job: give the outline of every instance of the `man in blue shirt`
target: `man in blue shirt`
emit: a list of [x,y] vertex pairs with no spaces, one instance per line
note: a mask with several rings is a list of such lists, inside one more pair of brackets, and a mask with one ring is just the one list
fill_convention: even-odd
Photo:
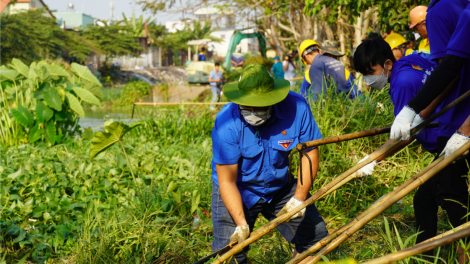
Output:
[[280,62],[280,58],[277,56],[275,56],[274,59],[274,63],[271,70],[271,73],[275,79],[284,79],[284,72],[282,63]]
[[[227,104],[217,116],[212,134],[213,146],[212,175],[213,184],[211,209],[214,231],[213,251],[217,251],[231,242],[243,242],[253,229],[257,216],[261,213],[269,221],[280,215],[291,211],[309,197],[309,189],[318,169],[318,148],[307,149],[307,154],[312,162],[311,168],[306,157],[302,158],[302,182],[288,173],[289,161],[289,153],[298,143],[322,138],[321,134],[308,105],[302,96],[290,91],[290,84],[287,80],[273,79],[265,67],[258,64],[250,64],[243,70],[239,82],[224,85],[224,94],[232,103]],[[288,222],[276,227],[287,240],[295,245],[295,255],[304,251],[328,234],[325,224],[313,203],[294,215]],[[235,255],[237,263],[247,263],[245,258],[248,248]],[[310,168],[314,174],[310,178]]]
[[[214,70],[210,73],[209,77],[209,81],[211,89],[212,94],[212,98],[211,102],[214,103],[217,99],[217,102],[219,102],[221,98],[220,97],[221,90],[220,88],[220,84],[222,80],[223,73],[219,71],[220,65],[219,63],[215,63]],[[210,110],[215,110],[215,107],[212,105],[210,105]]]
[[203,48],[205,47],[201,48],[201,50],[198,55],[198,60],[201,61],[206,61],[205,48]]
[[339,92],[343,92],[350,95],[350,85],[348,88],[348,82],[346,78],[344,66],[339,61],[327,56],[321,55],[320,52],[320,45],[312,40],[306,40],[300,44],[301,59],[307,65],[311,65],[308,71],[311,86],[309,88],[304,94],[301,90],[302,94],[310,100],[316,100],[316,95],[326,93],[330,85],[334,87],[335,93]]
[[[466,45],[470,39],[470,35],[468,31],[470,17],[469,2],[465,0],[433,0],[429,6],[426,18],[427,28],[431,51],[431,59],[441,62],[420,91],[398,114],[392,126],[391,133],[391,138],[399,138],[406,139],[409,135],[409,131],[412,123],[420,123],[419,118],[421,112],[433,107],[430,104],[442,93],[445,98],[442,105],[447,105],[470,89],[470,65],[468,45]],[[466,222],[467,209],[459,204],[467,205],[469,198],[465,179],[460,176],[468,173],[467,165],[470,160],[466,158],[455,162],[449,165],[420,187],[415,196],[414,202],[415,213],[419,230],[423,232],[417,237],[417,243],[437,234],[437,213],[439,205],[447,211],[451,224],[455,227]],[[442,150],[448,156],[452,147],[463,145],[463,142],[468,141],[470,133],[466,134],[461,127],[465,120],[470,114],[470,97],[451,109],[439,118],[439,125],[438,150]],[[447,90],[448,95],[441,92],[453,81],[460,71],[460,79],[457,86],[453,85]],[[459,263],[465,263],[462,254],[459,259]],[[459,253],[463,253],[463,249],[459,249]]]

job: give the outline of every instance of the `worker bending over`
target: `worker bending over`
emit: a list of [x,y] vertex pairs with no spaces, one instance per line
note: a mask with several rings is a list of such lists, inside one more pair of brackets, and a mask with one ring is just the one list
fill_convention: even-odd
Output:
[[[366,40],[358,46],[354,55],[354,65],[356,70],[363,74],[365,83],[372,88],[377,90],[381,90],[385,87],[387,83],[391,83],[389,93],[394,105],[394,113],[396,116],[406,103],[417,94],[423,85],[423,81],[427,79],[437,64],[425,59],[419,55],[413,54],[402,58],[397,62],[389,44],[381,38],[374,38],[376,39]],[[420,134],[415,137],[422,146],[431,153],[437,153],[437,145],[436,140],[439,132],[438,128],[427,128]],[[359,173],[371,174],[376,163],[374,161],[362,169]],[[412,140],[409,139],[405,144]]]
[[[448,105],[461,95],[470,90],[470,53],[468,48],[470,21],[470,3],[466,0],[433,0],[428,8],[426,19],[431,52],[431,59],[441,61],[439,65],[428,79],[420,91],[400,112],[394,121],[391,130],[391,139],[408,139],[410,128],[422,121],[421,114],[432,106],[432,102],[440,96],[444,96],[443,106]],[[415,215],[418,229],[423,232],[418,235],[417,242],[423,241],[436,235],[437,229],[437,217],[438,205],[446,210],[451,224],[454,228],[466,222],[468,210],[464,206],[468,206],[469,197],[466,180],[462,175],[468,175],[469,156],[450,164],[419,188],[415,195],[414,202]],[[467,98],[439,118],[439,124],[438,151],[442,151],[447,156],[470,139],[470,132],[464,125],[470,123],[466,120],[470,113],[470,98]],[[458,84],[445,89],[460,72],[460,79]],[[463,249],[459,247],[459,262],[464,264]]]
[[[253,229],[257,218],[260,213],[270,221],[280,215],[291,211],[309,197],[309,189],[312,184],[310,169],[314,180],[317,172],[319,156],[317,148],[308,149],[307,154],[312,162],[311,168],[306,157],[301,158],[302,166],[303,185],[288,172],[289,161],[288,154],[298,143],[323,138],[308,105],[303,97],[289,89],[290,84],[287,80],[273,79],[265,67],[258,64],[250,64],[243,70],[239,82],[224,85],[224,94],[232,103],[227,104],[217,116],[212,134],[213,148],[212,173],[212,218],[214,230],[214,240],[212,246],[214,252],[235,241],[243,242]],[[289,221],[277,227],[286,240],[295,245],[295,255],[304,251],[328,235],[325,223],[313,203],[294,215]],[[237,263],[246,263],[248,247],[235,255]]]
[[410,29],[414,29],[422,38],[419,44],[417,52],[419,55],[426,59],[431,60],[430,52],[430,48],[428,36],[426,26],[426,22],[427,6],[417,6],[410,10],[410,21],[411,19]]
[[336,87],[334,93],[347,93],[351,99],[358,95],[356,94],[348,83],[344,66],[337,60],[331,57],[322,55],[319,44],[312,40],[306,40],[301,43],[299,50],[303,63],[310,66],[308,73],[308,77],[304,79],[311,84],[306,90],[306,85],[303,85],[303,89],[299,92],[310,101],[314,101],[317,100],[317,95],[327,93],[330,85]]

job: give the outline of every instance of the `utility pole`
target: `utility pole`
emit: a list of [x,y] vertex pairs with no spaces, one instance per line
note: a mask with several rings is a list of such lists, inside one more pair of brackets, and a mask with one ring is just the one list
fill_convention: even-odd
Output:
[[114,1],[111,1],[110,4],[111,12],[110,10],[111,14],[111,19],[113,22],[114,18],[115,3]]

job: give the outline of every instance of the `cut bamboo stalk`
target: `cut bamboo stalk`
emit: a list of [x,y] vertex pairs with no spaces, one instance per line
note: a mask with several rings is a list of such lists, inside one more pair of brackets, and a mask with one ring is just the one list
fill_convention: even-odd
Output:
[[[345,141],[366,137],[373,136],[390,132],[391,127],[385,127],[383,128],[379,128],[368,130],[353,133],[342,135],[333,136],[325,138],[300,143],[295,147],[299,150],[302,150],[317,146],[318,146]],[[426,128],[433,128],[438,127],[438,123],[434,123],[427,124]]]
[[307,257],[326,245],[327,244],[340,235],[346,230],[352,226],[365,216],[371,212],[380,205],[392,197],[408,185],[420,177],[444,159],[444,156],[443,156],[433,162],[424,169],[418,173],[401,185],[399,186],[393,191],[385,195],[380,198],[373,204],[359,215],[348,223],[327,236],[305,251],[298,255],[286,264],[295,264],[300,262]]
[[470,148],[470,142],[468,142],[461,147],[449,156],[437,164],[431,169],[420,177],[405,187],[399,192],[395,195],[391,197],[362,218],[345,231],[332,242],[323,249],[307,263],[312,264],[317,262],[321,259],[320,255],[325,255],[329,253],[366,224],[396,202],[421,185],[433,176],[438,172],[450,164],[454,160],[461,155]]
[[[258,228],[258,229],[251,233],[249,238],[234,247],[229,251],[225,254],[221,256],[212,263],[214,264],[219,263],[219,264],[226,260],[230,257],[258,239],[262,236],[289,219],[295,214],[299,211],[318,200],[320,197],[330,189],[361,168],[373,161],[400,143],[402,141],[398,140],[386,147],[374,153],[370,154],[368,158],[352,167],[342,174],[331,181],[326,185],[321,188],[313,195],[308,199],[291,211],[280,216],[268,223]],[[337,186],[338,189],[340,186]]]
[[470,236],[470,229],[467,228],[447,236],[445,236],[436,240],[420,244],[410,248],[393,253],[380,258],[376,259],[363,263],[364,264],[384,264],[393,263],[408,257],[416,255],[441,246],[446,245],[457,240],[465,238]]
[[418,245],[432,241],[436,240],[443,237],[447,236],[456,232],[459,231],[466,229],[470,227],[470,222],[468,222],[466,223],[461,225],[453,229],[441,234],[417,244]]

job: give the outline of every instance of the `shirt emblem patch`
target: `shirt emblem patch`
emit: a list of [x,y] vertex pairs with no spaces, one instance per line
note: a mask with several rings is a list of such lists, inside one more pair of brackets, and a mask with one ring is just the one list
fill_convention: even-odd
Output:
[[282,135],[286,136],[287,134],[287,132],[285,131],[280,132],[282,133]]
[[291,140],[279,140],[278,143],[280,145],[285,149],[287,150],[292,142],[293,142],[293,139],[289,139]]
[[412,65],[412,68],[417,70],[424,71],[421,67],[416,65]]

